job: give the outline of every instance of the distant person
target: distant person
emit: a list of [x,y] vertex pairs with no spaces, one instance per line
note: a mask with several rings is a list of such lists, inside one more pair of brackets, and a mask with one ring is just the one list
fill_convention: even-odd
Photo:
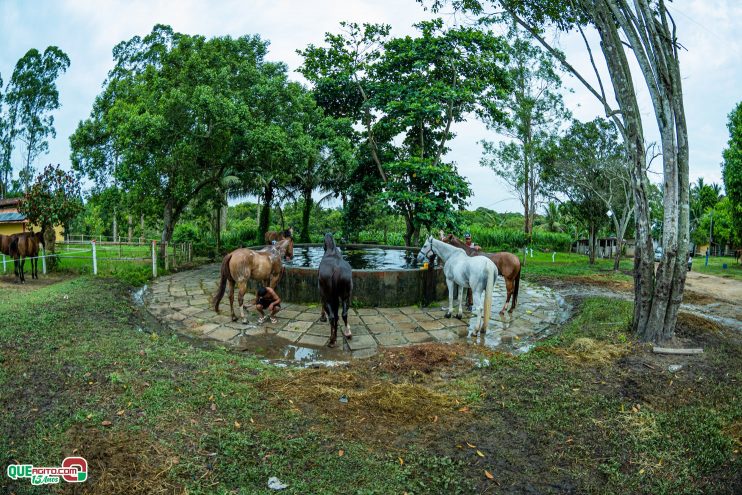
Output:
[[281,309],[280,306],[281,300],[277,293],[271,287],[262,287],[257,291],[256,302],[255,300],[256,309],[261,315],[257,323],[263,323],[266,317],[263,310],[266,309],[270,312],[270,320],[273,324],[277,322],[275,315]]
[[465,232],[464,238],[466,246],[476,251],[480,251],[481,247],[473,243],[472,240],[471,234],[467,232],[466,234]]

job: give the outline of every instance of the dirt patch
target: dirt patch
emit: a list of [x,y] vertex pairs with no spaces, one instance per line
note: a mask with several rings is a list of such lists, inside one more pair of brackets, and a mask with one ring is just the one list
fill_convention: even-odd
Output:
[[[472,347],[456,344],[444,344],[434,343],[414,346],[386,349],[382,350],[375,360],[378,368],[389,373],[422,373],[429,374],[434,371],[444,368],[449,370],[458,364],[464,364],[463,357],[472,354]],[[489,353],[493,351],[487,349]]]
[[[81,494],[149,494],[153,493],[166,494],[175,494],[186,493],[182,486],[168,480],[168,472],[180,462],[177,456],[142,432],[106,431],[88,428],[74,428],[67,433],[70,439],[69,451],[86,459],[89,467],[89,481],[79,486]],[[66,493],[72,493],[74,488],[71,484]]]
[[686,288],[683,293],[683,303],[701,305],[711,304],[717,300],[710,295],[701,293],[696,291],[690,290]]
[[710,299],[726,301],[735,304],[742,300],[742,280],[731,279],[692,271],[687,273],[686,284],[686,291],[689,289],[694,292],[704,295]]
[[[69,279],[73,276],[54,273],[46,275],[40,274],[38,279],[32,279],[30,272],[26,273],[26,282],[23,284],[17,283],[16,278],[13,274],[12,269],[12,263],[8,263],[8,267],[9,273],[4,274],[0,274],[0,290],[11,290],[19,292],[29,292],[44,287]],[[28,271],[28,265],[25,270]]]
[[338,419],[355,419],[361,422],[371,419],[383,422],[391,426],[418,423],[448,412],[457,403],[454,398],[443,393],[432,391],[422,385],[382,381],[349,371],[340,371],[336,369],[320,369],[299,372],[288,380],[274,381],[263,385],[279,394],[282,400],[287,400],[321,411],[325,414]]
[[550,352],[563,356],[570,362],[589,365],[606,365],[625,355],[629,352],[629,344],[611,344],[603,342],[598,342],[590,338],[578,338],[567,348],[554,348]]
[[578,284],[592,285],[609,288],[620,291],[632,291],[634,286],[633,281],[625,281],[609,279],[597,275],[595,276],[576,276],[566,277],[566,281],[571,283]]

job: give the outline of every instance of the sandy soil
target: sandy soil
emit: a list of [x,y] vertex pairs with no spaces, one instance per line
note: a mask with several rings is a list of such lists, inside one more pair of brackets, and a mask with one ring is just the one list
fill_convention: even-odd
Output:
[[692,271],[687,274],[686,284],[686,288],[709,297],[735,304],[742,303],[742,281],[734,279],[720,277]]

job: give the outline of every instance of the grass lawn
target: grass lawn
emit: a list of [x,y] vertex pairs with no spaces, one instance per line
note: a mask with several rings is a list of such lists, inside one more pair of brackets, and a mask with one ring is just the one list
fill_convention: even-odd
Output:
[[[73,485],[32,487],[29,481],[2,479],[2,493],[116,493],[268,494],[267,479],[273,475],[289,485],[282,493],[434,494],[477,493],[739,493],[742,488],[742,445],[742,353],[740,335],[684,317],[678,329],[679,337],[706,349],[703,355],[678,358],[655,355],[631,341],[627,333],[631,304],[597,297],[580,302],[578,314],[557,334],[519,358],[470,346],[433,345],[391,350],[345,368],[297,370],[266,365],[254,356],[201,347],[165,334],[141,331],[152,325],[131,302],[130,286],[111,278],[78,277],[32,290],[0,292],[0,447],[3,473],[11,462],[53,466],[67,456],[80,454],[90,462],[89,480],[73,491]],[[683,363],[681,372],[669,373],[667,365]],[[343,393],[350,397],[347,405],[337,401]]]
[[[738,263],[736,259],[732,257],[713,257],[709,257],[709,263],[707,267],[705,257],[694,257],[692,270],[701,273],[742,280],[742,264]],[[725,263],[728,268],[722,268]]]

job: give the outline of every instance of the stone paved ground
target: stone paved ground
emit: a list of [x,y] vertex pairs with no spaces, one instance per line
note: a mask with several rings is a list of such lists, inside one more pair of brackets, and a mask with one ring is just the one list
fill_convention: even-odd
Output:
[[[396,308],[359,308],[350,310],[349,321],[353,337],[337,350],[327,350],[325,346],[329,339],[329,324],[319,321],[320,311],[318,305],[301,305],[282,302],[282,310],[277,314],[278,322],[257,324],[258,313],[252,311],[248,317],[249,324],[231,321],[227,295],[222,301],[220,314],[216,314],[209,306],[210,297],[215,292],[219,276],[219,265],[213,264],[196,269],[158,278],[151,285],[144,298],[145,304],[150,313],[173,330],[191,337],[214,340],[241,350],[251,350],[270,357],[296,359],[322,357],[336,359],[347,359],[351,357],[367,357],[376,353],[379,346],[396,346],[430,342],[445,342],[474,340],[492,347],[512,347],[536,335],[544,333],[563,320],[566,314],[558,296],[550,289],[521,282],[518,306],[512,315],[501,316],[497,313],[505,297],[504,281],[500,278],[495,285],[492,317],[485,337],[467,337],[470,313],[465,313],[464,320],[444,318],[447,301],[431,308],[406,307]],[[245,300],[252,302],[255,296],[249,293]],[[239,314],[235,294],[235,312]]]

